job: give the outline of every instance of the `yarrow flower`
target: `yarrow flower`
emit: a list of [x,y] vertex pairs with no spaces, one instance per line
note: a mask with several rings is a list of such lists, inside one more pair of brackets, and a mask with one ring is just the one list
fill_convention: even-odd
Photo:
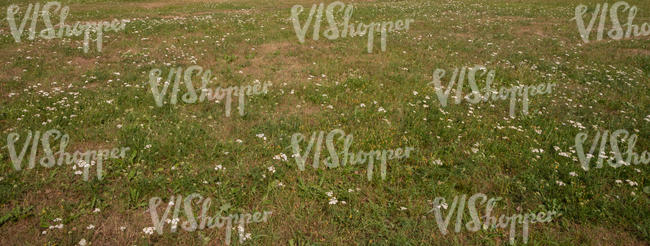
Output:
[[245,233],[244,227],[241,224],[237,227],[240,238],[240,242],[247,241],[245,240],[251,239],[251,233]]
[[[326,194],[329,198],[329,202],[327,202],[331,205],[334,205],[338,203],[339,202],[336,197],[333,196],[333,191],[329,191],[327,192],[326,193]],[[343,201],[340,203],[345,204],[345,202]]]
[[147,234],[148,235],[153,235],[154,231],[154,227],[147,227],[143,229],[143,233]]
[[331,197],[329,201],[330,206],[331,205],[334,205],[338,203],[338,199],[337,201],[336,197]]
[[280,154],[274,156],[273,159],[276,160],[281,160],[286,162],[288,160],[286,155],[284,153],[280,153]]

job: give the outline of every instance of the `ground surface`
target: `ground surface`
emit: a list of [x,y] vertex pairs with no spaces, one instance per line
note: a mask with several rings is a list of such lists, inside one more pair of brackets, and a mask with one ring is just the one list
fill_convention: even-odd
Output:
[[[366,52],[366,37],[313,40],[310,31],[304,44],[299,43],[289,16],[292,5],[301,4],[309,11],[310,1],[91,0],[61,1],[71,9],[67,22],[130,19],[124,31],[105,33],[102,52],[82,52],[82,37],[14,42],[6,18],[8,5],[18,2],[23,16],[27,2],[0,0],[0,132],[0,245],[73,245],[83,240],[92,245],[223,245],[226,229],[170,233],[168,224],[163,235],[144,233],[143,229],[152,226],[148,199],[160,196],[166,203],[172,195],[197,193],[213,199],[214,209],[229,203],[228,213],[273,211],[267,222],[246,225],[247,245],[342,245],[346,244],[415,245],[501,245],[509,243],[507,229],[453,232],[455,215],[445,236],[440,232],[433,213],[428,213],[436,196],[446,198],[450,206],[455,195],[482,193],[503,199],[495,209],[497,215],[554,210],[561,214],[551,222],[531,225],[529,245],[647,245],[650,240],[650,201],[644,187],[649,186],[648,165],[581,169],[573,143],[578,132],[588,132],[590,142],[597,131],[625,129],[638,135],[635,152],[650,151],[650,37],[582,42],[573,16],[578,3],[593,7],[602,0],[519,0],[351,1],[356,8],[352,20],[365,23],[414,18],[409,30],[389,34],[386,51]],[[213,87],[250,84],[257,80],[273,82],[268,94],[247,98],[244,117],[235,110],[226,118],[223,102],[155,106],[147,75],[152,68],[163,69],[163,78],[171,66],[187,67],[194,64],[211,69],[216,78]],[[132,148],[126,158],[105,162],[105,177],[84,182],[71,166],[14,170],[5,139],[13,131],[24,137],[29,130],[43,132],[54,128],[70,135],[68,151],[120,147]],[[495,86],[558,84],[551,94],[532,97],[529,116],[518,113],[514,119],[508,118],[508,101],[440,106],[433,86],[428,85],[436,68],[449,70],[478,64],[496,71]],[[390,149],[412,145],[417,149],[409,158],[390,161],[385,181],[377,176],[368,182],[365,165],[314,170],[309,164],[299,172],[290,147],[293,133],[327,132],[339,128],[354,135],[353,151]],[[634,23],[650,22],[650,1],[628,1],[640,9]],[[288,155],[288,162],[274,157],[280,154]],[[339,203],[331,205],[330,190]],[[517,243],[521,244],[521,229],[517,229]],[[234,230],[232,244],[240,244]]]

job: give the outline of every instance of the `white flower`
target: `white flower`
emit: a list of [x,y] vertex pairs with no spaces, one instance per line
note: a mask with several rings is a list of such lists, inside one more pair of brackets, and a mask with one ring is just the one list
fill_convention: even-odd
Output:
[[225,168],[221,165],[217,165],[214,169],[217,171],[221,170],[225,170]]
[[248,233],[244,234],[245,231],[243,226],[241,224],[237,227],[240,238],[240,242],[242,242],[251,238],[251,233]]
[[146,144],[148,145],[145,145],[144,149],[148,149],[152,147],[152,145],[150,144]]
[[362,107],[366,107],[367,106],[363,103],[361,103],[360,106],[360,107],[364,108]]
[[93,211],[93,213],[97,213],[101,211],[99,208],[95,208]]
[[630,186],[638,186],[638,183],[630,180],[626,180]]
[[274,173],[275,173],[276,170],[275,170],[274,166],[270,166],[267,168],[269,172]]
[[147,234],[148,235],[152,235],[154,232],[154,227],[147,227],[143,229],[143,233]]
[[288,160],[286,155],[284,153],[280,153],[280,154],[274,156],[273,159],[276,160],[281,160],[286,162]]
[[96,227],[92,224],[91,224],[89,225],[88,225],[86,229],[91,230],[95,228]]
[[575,176],[573,177],[578,176],[576,172],[570,172],[569,175],[571,176]]
[[240,144],[244,142],[240,139],[239,139],[234,140],[238,143],[240,143]]
[[412,91],[412,92],[414,96],[418,95],[418,92],[416,91]]
[[278,187],[284,187],[285,185],[281,182],[279,182],[278,185]]
[[259,133],[261,134],[257,134],[255,135],[259,138],[261,138],[266,141],[267,139],[263,133]]
[[329,201],[330,206],[331,205],[334,205],[338,203],[338,199],[337,201],[336,197],[331,197]]
[[117,124],[117,126],[115,126],[119,129],[122,128],[122,124]]
[[558,180],[557,182],[556,180],[556,184],[558,184],[559,186],[563,186],[567,185],[563,182]]
[[333,195],[333,191],[329,191],[327,193],[326,191],[326,195],[329,197],[332,197]]
[[622,181],[620,180],[615,180],[615,183],[618,184],[622,184]]
[[443,165],[442,161],[439,159],[437,159],[432,162],[435,164],[441,166]]
[[81,246],[86,246],[87,245],[87,241],[85,239],[81,239],[78,244]]
[[399,210],[402,211],[407,210],[407,208],[405,207],[400,207]]
[[125,226],[121,226],[119,229],[122,231],[125,231],[126,229],[126,227]]
[[383,107],[379,107],[378,112],[386,112],[386,111]]

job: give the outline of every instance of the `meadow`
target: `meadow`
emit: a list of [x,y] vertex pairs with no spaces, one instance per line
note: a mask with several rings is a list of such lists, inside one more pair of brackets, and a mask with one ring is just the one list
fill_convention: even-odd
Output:
[[[164,205],[176,197],[195,193],[213,199],[209,213],[241,214],[272,211],[262,222],[246,225],[244,241],[233,223],[231,245],[509,245],[509,229],[493,228],[471,232],[465,229],[455,232],[455,213],[444,236],[431,210],[437,197],[444,197],[449,206],[456,195],[483,193],[489,198],[501,198],[494,209],[496,215],[556,211],[551,222],[531,224],[528,245],[648,245],[650,241],[650,169],[647,164],[582,168],[575,142],[576,134],[587,133],[586,153],[597,133],[622,129],[637,136],[634,152],[650,151],[650,35],[597,40],[595,30],[589,42],[582,40],[575,18],[577,5],[590,6],[584,19],[589,20],[597,4],[616,2],[601,0],[361,0],[342,2],[353,6],[352,23],[374,23],[413,19],[407,28],[388,33],[383,52],[379,32],[375,33],[374,48],[369,54],[367,37],[325,38],[327,21],[324,15],[319,40],[313,39],[313,27],[308,27],[304,42],[300,42],[291,18],[293,5],[305,6],[300,21],[303,26],[312,5],[322,3],[299,0],[60,0],[71,9],[65,23],[127,20],[123,30],[104,31],[101,52],[94,41],[84,53],[84,35],[28,39],[29,20],[20,42],[16,42],[7,18],[10,5],[20,6],[16,21],[19,25],[31,0],[0,0],[0,245],[225,245],[226,228],[171,232],[168,224],[161,235],[154,231],[149,201],[158,196]],[[447,70],[441,85],[448,85],[454,69],[479,65],[494,71],[493,88],[555,83],[553,90],[529,98],[529,114],[523,114],[521,98],[516,99],[516,114],[510,118],[510,99],[458,104],[453,90],[444,107],[432,83],[436,69]],[[336,128],[353,135],[352,152],[413,147],[409,157],[388,159],[385,178],[381,178],[377,159],[372,180],[367,175],[368,160],[362,164],[312,168],[313,150],[301,171],[291,144],[295,133],[303,134],[302,151],[313,133],[324,132],[325,137]],[[15,150],[22,151],[28,132],[46,132],[53,128],[70,137],[65,152],[129,148],[122,157],[104,160],[101,181],[91,166],[89,181],[83,181],[80,165],[28,166],[32,146],[26,149],[21,171],[15,169],[8,139],[18,133]],[[151,70],[159,69],[164,82],[173,68],[187,69],[195,65],[212,72],[208,88],[242,88],[247,85],[269,84],[268,91],[244,97],[243,115],[233,90],[231,113],[225,95],[222,100],[185,100],[186,85],[181,77],[177,103],[172,103],[168,92],[160,106],[153,97]],[[627,0],[638,9],[634,24],[650,23],[650,0]],[[59,141],[50,137],[51,150],[60,152]],[[346,142],[336,136],[333,144],[341,151]],[[197,75],[189,83],[199,89],[203,79]],[[38,140],[36,158],[47,156]],[[201,204],[194,201],[194,216],[198,216]],[[523,244],[520,227],[514,243]],[[321,160],[329,156],[323,143]],[[620,13],[618,18],[627,22],[627,14]],[[463,222],[470,221],[470,215],[463,213]],[[59,15],[52,15],[52,23],[58,23]],[[44,29],[41,20],[35,30]],[[622,152],[629,145],[619,143]],[[472,92],[466,83],[465,94]]]

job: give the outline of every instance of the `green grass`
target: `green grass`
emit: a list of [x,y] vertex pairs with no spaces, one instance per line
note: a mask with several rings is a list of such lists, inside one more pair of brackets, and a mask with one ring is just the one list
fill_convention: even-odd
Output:
[[[439,196],[451,201],[455,195],[485,193],[489,198],[504,197],[496,208],[497,215],[554,210],[562,213],[556,220],[531,227],[529,245],[646,245],[650,239],[650,211],[648,207],[648,165],[582,170],[579,162],[558,154],[573,151],[574,139],[579,132],[588,132],[590,142],[596,131],[626,129],[638,135],[635,152],[650,151],[650,90],[649,37],[582,43],[573,17],[575,5],[585,4],[591,7],[603,1],[551,0],[519,1],[370,1],[344,2],[355,6],[352,23],[416,19],[408,31],[388,34],[387,51],[381,53],[378,37],[372,55],[366,52],[367,37],[312,40],[311,26],[304,44],[299,43],[289,18],[292,5],[301,3],[308,13],[311,1],[107,1],[103,0],[61,1],[72,10],[67,22],[131,18],[124,31],[106,33],[101,54],[92,44],[87,55],[80,48],[83,37],[14,42],[5,18],[7,5],[19,3],[23,16],[26,2],[0,0],[0,52],[3,58],[0,72],[0,245],[76,244],[83,238],[96,245],[190,245],[223,244],[225,229],[170,233],[147,235],[141,229],[153,226],[147,209],[150,197],[161,197],[166,203],[172,195],[200,194],[213,199],[213,211],[226,202],[232,205],[228,213],[273,210],[269,222],[250,224],[245,229],[253,235],[244,245],[508,245],[508,230],[453,233],[453,220],[445,237],[439,231],[429,203]],[[7,150],[6,137],[10,132],[45,131],[55,128],[70,135],[69,151],[130,146],[127,158],[105,162],[105,179],[85,182],[68,166],[15,171]],[[254,80],[273,82],[267,95],[247,97],[244,116],[239,116],[234,101],[231,116],[225,118],[224,102],[156,106],[147,80],[150,69],[182,68],[195,64],[211,70],[216,78],[210,88],[252,84]],[[493,87],[558,83],[551,94],[532,96],[529,115],[522,115],[519,102],[515,119],[508,119],[508,100],[471,105],[451,103],[442,108],[430,83],[434,69],[451,69],[479,64],[497,71]],[[297,133],[328,132],[337,128],[355,136],[351,152],[414,146],[417,151],[406,159],[388,161],[387,179],[382,180],[377,169],[371,182],[366,179],[366,165],[314,170],[309,157],[305,171],[299,171],[291,153],[291,135]],[[627,1],[640,9],[634,23],[650,22],[650,1]],[[346,204],[329,205],[328,190]],[[290,158],[286,163],[272,158],[282,152]],[[65,224],[62,229],[47,229],[59,223]],[[239,244],[236,230],[231,243]],[[544,149],[544,154],[532,153],[532,149]],[[215,165],[222,165],[226,170],[214,171]],[[518,228],[517,243],[521,244],[521,232]],[[625,179],[639,183],[630,187]],[[255,137],[262,132],[267,140]],[[195,89],[201,80],[194,78]]]

